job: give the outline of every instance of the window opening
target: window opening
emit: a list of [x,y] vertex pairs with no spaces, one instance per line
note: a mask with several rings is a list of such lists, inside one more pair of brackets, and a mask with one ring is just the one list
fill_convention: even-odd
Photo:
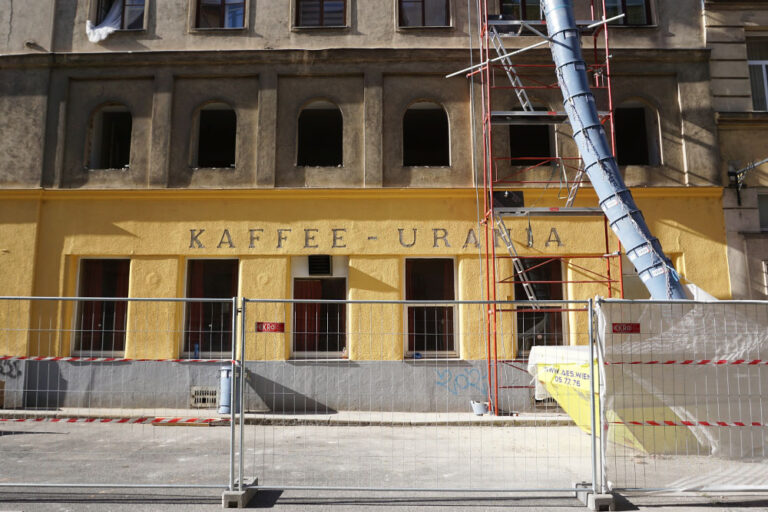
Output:
[[747,55],[753,106],[754,111],[768,111],[768,39],[749,39],[747,42]]
[[244,28],[245,4],[243,0],[198,0],[197,9],[196,28]]
[[550,158],[542,159],[542,157],[550,157],[554,156],[552,151],[551,136],[551,129],[549,125],[519,125],[511,124],[509,127],[509,136],[511,165],[518,165],[535,166],[548,162]]
[[605,0],[606,18],[610,18],[622,14],[627,14],[624,18],[611,22],[612,24],[625,25],[647,25],[651,24],[651,11],[650,0]]
[[[117,353],[125,351],[125,343],[127,301],[112,300],[79,301],[76,316],[75,339],[75,350],[80,353]],[[79,289],[78,296],[83,297],[96,297],[119,298],[128,296],[130,259],[83,259],[80,264]]]
[[298,0],[296,15],[296,25],[302,27],[341,27],[346,25],[346,2],[343,0]]
[[399,25],[402,27],[410,27],[449,26],[450,22],[449,0],[399,0]]
[[[408,354],[418,354],[431,353],[435,355],[455,355],[454,319],[455,309],[453,305],[407,305]],[[406,301],[432,301],[455,300],[454,278],[454,263],[452,259],[406,259]]]
[[448,118],[446,112],[441,106],[427,102],[413,104],[405,113],[403,120],[403,166],[450,166],[449,133]]
[[616,109],[614,114],[617,160],[619,165],[659,165],[658,147],[654,138],[649,137],[649,128],[653,126],[648,120],[649,110],[643,107],[622,107]]
[[768,194],[758,194],[758,202],[759,220],[760,230],[768,232]]
[[329,102],[314,102],[302,110],[298,117],[297,166],[313,166],[326,167],[343,165],[343,119],[340,109],[335,105]]
[[112,107],[104,107],[95,114],[92,121],[91,150],[89,167],[93,169],[119,169],[129,166],[130,160],[131,135],[132,129],[132,115],[124,106],[114,106]]
[[144,26],[144,22],[145,0],[98,0],[96,17],[97,23],[96,29],[107,27],[117,30],[141,30]]
[[[232,347],[232,302],[204,302],[188,302],[186,306],[186,315],[183,351],[195,358],[205,357],[212,354],[230,354]],[[199,299],[231,298],[237,295],[238,270],[238,260],[189,260],[187,271],[187,297]]]
[[[538,311],[533,311],[526,305],[518,305],[518,309],[522,309],[526,311],[516,312],[518,357],[526,357],[533,346],[564,345],[561,306],[542,306]],[[544,260],[536,258],[524,258],[520,260],[526,270],[525,272],[532,287],[538,301],[563,300],[562,268],[559,260]],[[515,294],[516,300],[525,300],[526,295],[521,282],[515,282]]]
[[542,19],[541,9],[539,0],[501,0],[500,9],[501,14],[512,19],[533,20],[538,20]]
[[236,112],[228,106],[221,104],[212,104],[201,109],[199,113],[198,149],[196,167],[205,168],[235,167],[237,120]]

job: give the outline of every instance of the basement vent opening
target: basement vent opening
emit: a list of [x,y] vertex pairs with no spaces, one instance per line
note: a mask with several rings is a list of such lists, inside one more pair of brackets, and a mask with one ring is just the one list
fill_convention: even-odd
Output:
[[308,274],[312,276],[328,275],[332,275],[332,264],[330,255],[310,255],[308,258]]
[[218,405],[218,388],[211,386],[192,386],[190,392],[190,406],[196,408],[216,408]]

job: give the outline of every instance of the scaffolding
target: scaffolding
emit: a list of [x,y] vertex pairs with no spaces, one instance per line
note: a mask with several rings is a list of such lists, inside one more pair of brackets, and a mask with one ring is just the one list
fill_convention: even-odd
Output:
[[[579,156],[545,155],[499,155],[494,149],[500,126],[550,126],[568,123],[566,112],[538,107],[532,96],[546,90],[559,89],[554,63],[539,62],[534,59],[513,63],[512,58],[548,44],[546,22],[542,19],[520,19],[524,12],[519,3],[498,0],[478,0],[477,6],[480,23],[480,64],[469,69],[469,77],[478,80],[482,95],[482,159],[484,250],[485,299],[492,303],[508,295],[504,289],[515,288],[515,299],[531,301],[531,306],[515,306],[510,308],[488,307],[486,318],[489,399],[492,411],[497,415],[510,412],[500,409],[499,391],[517,386],[505,386],[500,376],[505,368],[520,369],[515,365],[526,362],[528,345],[537,341],[525,341],[524,314],[530,315],[529,330],[544,322],[546,315],[572,314],[574,310],[561,304],[547,307],[541,299],[561,299],[565,297],[539,297],[535,291],[543,285],[567,286],[594,283],[604,286],[606,297],[623,296],[621,245],[609,232],[608,222],[600,207],[574,207],[578,190],[588,180]],[[530,219],[544,216],[569,217],[602,217],[604,237],[604,250],[585,254],[520,255],[504,219],[528,218],[528,247],[533,246]],[[609,44],[605,0],[584,0],[579,12],[590,19],[576,22],[583,36],[592,38],[592,60],[586,64],[593,91],[600,91],[599,120],[606,128],[614,154],[616,145],[613,118]],[[525,203],[523,191],[546,189],[559,186],[558,199],[563,201],[562,206],[536,206]],[[500,337],[510,332],[503,324],[514,325],[514,352],[499,351]],[[561,267],[560,279],[542,279],[535,276],[536,271],[554,263]],[[502,12],[504,4],[516,6],[517,12],[509,14],[491,12],[496,7]],[[507,51],[504,40],[515,41],[515,50]],[[568,278],[568,272],[581,274],[582,279]],[[595,272],[594,266],[602,267],[605,271]],[[499,239],[503,242],[503,250],[497,246]],[[573,300],[587,297],[568,297]],[[567,188],[567,195],[559,193]]]

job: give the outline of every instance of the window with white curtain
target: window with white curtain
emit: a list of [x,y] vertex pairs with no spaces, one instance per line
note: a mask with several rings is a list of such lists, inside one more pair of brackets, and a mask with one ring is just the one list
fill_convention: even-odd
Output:
[[145,0],[98,0],[96,4],[95,15],[95,23],[88,19],[86,25],[86,32],[90,42],[96,43],[102,41],[115,31],[122,30],[142,30],[144,27],[145,5]]

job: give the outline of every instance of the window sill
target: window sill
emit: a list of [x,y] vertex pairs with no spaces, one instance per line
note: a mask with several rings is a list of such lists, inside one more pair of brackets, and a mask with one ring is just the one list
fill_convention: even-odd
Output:
[[607,26],[610,28],[630,29],[634,29],[638,28],[643,29],[653,29],[658,28],[657,24],[632,25],[626,24],[608,24]]
[[397,28],[398,31],[410,31],[427,30],[431,31],[450,30],[454,29],[454,25],[436,26],[400,26],[400,24]]
[[123,172],[128,171],[130,170],[130,166],[123,166],[125,167],[113,168],[94,168],[86,167],[83,169],[89,172]]
[[125,358],[124,351],[72,351],[72,357],[89,358]]
[[351,29],[350,25],[327,26],[300,26],[292,26],[291,30],[295,32],[299,32],[328,31],[343,31]]
[[193,34],[197,33],[200,34],[222,33],[245,32],[248,28],[244,26],[242,27],[219,27],[203,28],[195,27],[189,29],[189,32]]
[[198,167],[190,166],[189,169],[193,171],[233,171],[237,168],[233,165],[234,166],[224,167]]

